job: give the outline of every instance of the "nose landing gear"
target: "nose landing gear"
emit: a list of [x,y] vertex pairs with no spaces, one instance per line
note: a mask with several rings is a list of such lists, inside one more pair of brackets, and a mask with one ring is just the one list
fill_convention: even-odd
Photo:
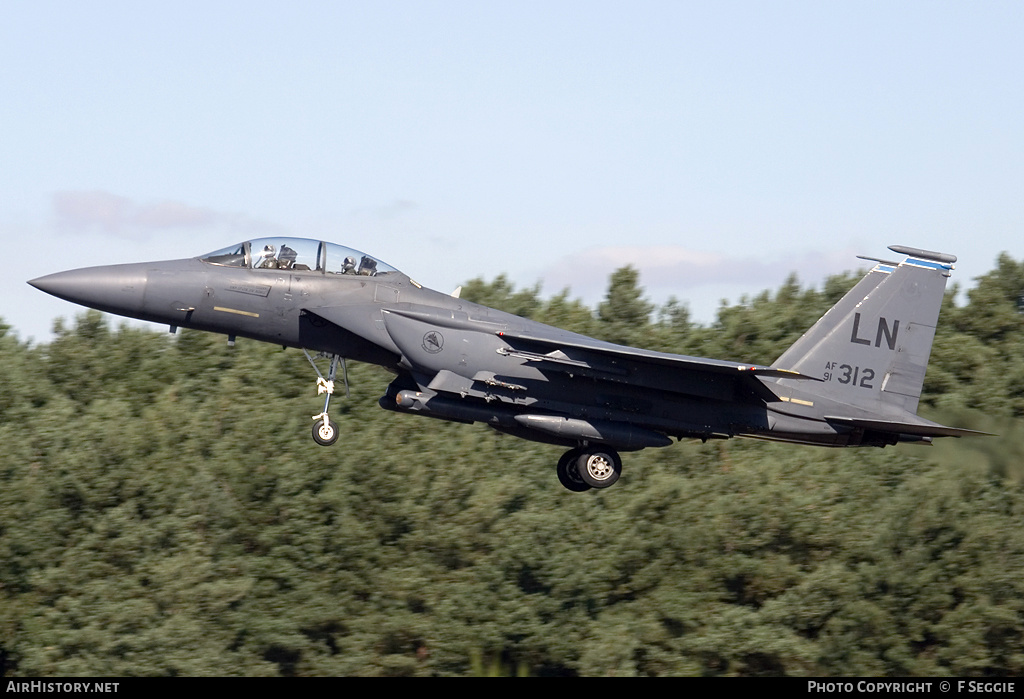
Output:
[[313,421],[312,435],[315,442],[322,446],[329,446],[335,443],[340,435],[337,425],[329,416],[328,411],[331,398],[334,392],[334,383],[339,362],[343,368],[343,372],[346,396],[348,396],[347,366],[344,358],[339,355],[318,354],[317,358],[330,356],[330,362],[327,377],[323,376],[309,352],[303,349],[304,354],[318,375],[317,384],[317,395],[326,394],[322,413],[312,416]]

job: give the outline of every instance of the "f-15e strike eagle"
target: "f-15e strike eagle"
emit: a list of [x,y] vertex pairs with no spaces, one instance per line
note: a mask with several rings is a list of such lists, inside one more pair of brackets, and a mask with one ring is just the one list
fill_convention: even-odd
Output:
[[[339,364],[349,359],[381,365],[396,375],[378,404],[384,409],[466,423],[481,422],[502,433],[568,448],[556,464],[559,481],[572,492],[607,487],[618,481],[622,467],[620,452],[667,446],[676,438],[714,439],[741,436],[825,446],[881,446],[978,433],[937,424],[916,414],[946,282],[956,257],[898,245],[889,248],[904,259],[897,262],[877,260],[865,277],[770,366],[676,355],[608,343],[532,321],[425,288],[406,275],[372,256],[333,243],[295,238],[266,238],[249,241],[191,259],[92,267],[48,275],[28,282],[49,294],[102,311],[163,324],[244,337],[303,349],[317,373],[320,393],[326,393],[322,412],[314,417],[313,438],[324,446],[337,441],[340,432],[327,413]],[[326,378],[319,371],[310,350],[331,359]]]

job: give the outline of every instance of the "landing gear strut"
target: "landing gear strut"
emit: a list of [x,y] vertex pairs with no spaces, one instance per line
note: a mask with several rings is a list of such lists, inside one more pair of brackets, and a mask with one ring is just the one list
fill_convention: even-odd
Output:
[[312,430],[312,434],[314,441],[322,446],[330,446],[338,440],[340,434],[336,423],[329,417],[328,413],[331,397],[334,392],[334,383],[339,362],[343,367],[346,396],[348,395],[347,366],[343,357],[339,355],[329,355],[321,354],[317,357],[330,356],[330,364],[326,378],[322,375],[313,358],[304,348],[304,354],[318,375],[317,386],[317,395],[326,394],[323,411],[319,414],[313,416],[314,424]]
[[573,492],[583,492],[592,488],[599,489],[610,487],[618,480],[622,469],[622,462],[616,450],[605,446],[588,446],[569,450],[559,459],[556,470],[559,481],[564,487]]

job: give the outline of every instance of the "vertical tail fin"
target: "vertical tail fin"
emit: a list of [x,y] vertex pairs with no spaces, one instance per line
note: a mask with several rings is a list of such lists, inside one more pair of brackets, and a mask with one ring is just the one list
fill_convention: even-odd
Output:
[[802,388],[838,402],[874,410],[887,408],[916,413],[947,279],[956,256],[901,246],[890,246],[891,250],[907,257],[899,263],[881,261],[846,295],[771,366],[823,379],[823,383],[810,387],[805,382]]

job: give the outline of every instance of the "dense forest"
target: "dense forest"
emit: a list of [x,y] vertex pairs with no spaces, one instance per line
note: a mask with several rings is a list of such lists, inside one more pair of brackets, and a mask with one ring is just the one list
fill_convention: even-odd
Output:
[[[573,494],[560,487],[553,468],[561,449],[504,437],[480,425],[460,425],[385,412],[375,404],[391,377],[374,367],[350,365],[351,398],[337,397],[331,407],[344,436],[330,449],[310,440],[311,416],[320,410],[313,373],[301,352],[241,340],[231,349],[221,336],[123,327],[92,311],[58,324],[52,342],[24,344],[9,327],[0,334],[0,676],[385,675],[925,675],[994,676],[1024,674],[1024,263],[1003,254],[959,304],[948,290],[926,380],[921,412],[932,419],[996,433],[998,437],[936,440],[936,445],[836,450],[740,440],[680,444],[630,455],[622,480],[610,490]],[[777,290],[721,306],[713,324],[696,324],[677,300],[657,307],[646,299],[636,270],[626,267],[612,274],[605,300],[594,310],[564,292],[545,299],[538,288],[516,289],[504,278],[468,282],[463,297],[607,340],[691,355],[770,363],[852,285],[857,275],[842,275],[807,288],[792,277]]]

